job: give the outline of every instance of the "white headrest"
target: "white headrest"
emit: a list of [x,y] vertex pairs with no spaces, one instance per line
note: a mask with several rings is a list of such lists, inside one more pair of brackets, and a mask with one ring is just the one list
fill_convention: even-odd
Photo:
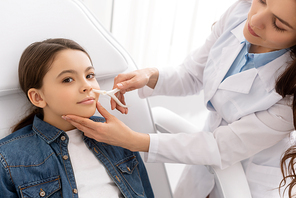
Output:
[[0,1],[0,66],[0,96],[14,93],[19,91],[18,78],[18,63],[23,50],[30,44],[37,41],[41,41],[50,38],[66,38],[71,39],[79,43],[91,56],[96,72],[98,79],[114,77],[128,68],[127,62],[118,49],[121,48],[108,32],[104,29],[100,25],[79,0],[25,0],[21,1],[17,0],[10,0],[8,1]]

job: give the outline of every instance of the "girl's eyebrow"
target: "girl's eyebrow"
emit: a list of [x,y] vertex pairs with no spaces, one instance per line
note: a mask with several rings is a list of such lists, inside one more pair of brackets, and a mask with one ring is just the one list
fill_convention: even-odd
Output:
[[287,26],[294,30],[294,28],[287,22],[275,15],[273,16],[276,18],[281,22]]
[[[61,72],[57,77],[57,78],[66,73],[77,74],[78,72],[74,70],[65,70]],[[90,66],[86,68],[85,71],[86,72],[92,69],[94,70],[94,67],[92,66]]]
[[96,69],[92,66],[90,66],[86,68],[85,72],[89,71],[91,69],[95,70]]

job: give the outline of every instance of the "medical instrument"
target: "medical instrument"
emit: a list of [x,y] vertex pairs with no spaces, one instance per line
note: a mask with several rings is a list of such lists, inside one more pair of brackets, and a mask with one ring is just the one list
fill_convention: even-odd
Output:
[[117,88],[114,89],[109,91],[103,90],[92,89],[94,92],[99,93],[103,95],[107,95],[111,97],[118,105],[123,107],[128,108],[128,106],[121,103],[117,97],[116,98],[115,93],[119,92],[121,90]]

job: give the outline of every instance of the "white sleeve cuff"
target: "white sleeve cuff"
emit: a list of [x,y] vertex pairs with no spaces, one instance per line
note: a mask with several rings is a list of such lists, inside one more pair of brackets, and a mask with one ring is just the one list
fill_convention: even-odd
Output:
[[138,94],[141,99],[146,98],[152,96],[158,95],[158,93],[162,86],[161,86],[164,80],[162,79],[164,79],[163,75],[164,73],[162,69],[160,68],[158,68],[159,74],[158,80],[156,85],[154,89],[149,88],[151,87],[145,86],[142,88],[138,90]]
[[138,94],[141,99],[143,99],[147,97],[151,96],[154,90],[147,86],[144,86],[144,87],[138,90]]
[[149,134],[150,138],[149,150],[148,153],[144,153],[144,158],[146,162],[155,162],[156,160],[156,158],[158,150],[159,141],[158,134]]

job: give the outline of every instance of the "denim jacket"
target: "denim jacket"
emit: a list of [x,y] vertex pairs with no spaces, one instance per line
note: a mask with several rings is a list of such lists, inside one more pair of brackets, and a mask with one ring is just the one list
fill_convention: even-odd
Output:
[[[67,134],[63,131],[43,121],[35,115],[33,124],[25,127],[0,140],[0,197],[7,198],[21,197],[23,198],[40,197],[59,198],[57,197],[72,198],[77,198],[79,195],[75,181],[74,174],[67,147],[69,140]],[[141,158],[138,152],[134,152],[118,147],[99,142],[84,136],[84,142],[97,158],[105,167],[109,175],[118,187],[124,197],[129,198],[150,198],[154,197],[153,193],[145,167]],[[101,117],[91,117],[92,121],[103,122],[106,120]]]

